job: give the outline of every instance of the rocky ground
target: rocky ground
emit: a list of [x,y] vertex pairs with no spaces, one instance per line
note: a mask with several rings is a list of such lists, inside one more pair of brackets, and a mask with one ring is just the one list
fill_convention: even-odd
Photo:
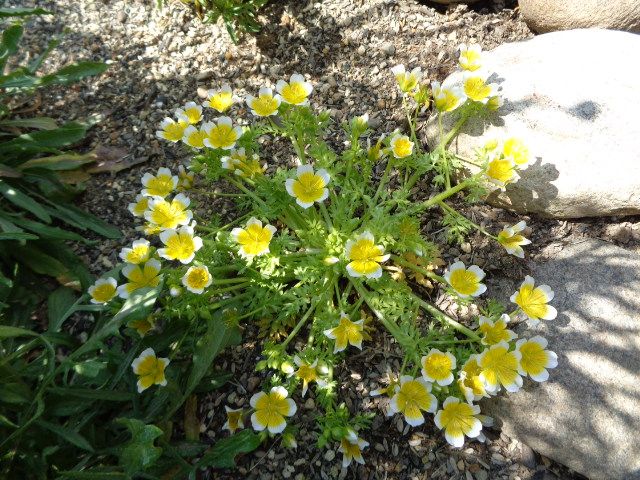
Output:
[[[509,1],[484,1],[468,6],[445,7],[412,0],[375,0],[275,1],[260,15],[264,30],[234,46],[220,25],[204,25],[180,3],[168,1],[163,11],[153,7],[154,2],[129,0],[37,1],[38,5],[50,8],[57,15],[33,21],[25,40],[33,53],[44,49],[49,37],[70,29],[46,66],[51,68],[82,59],[105,60],[111,65],[106,74],[68,89],[45,92],[39,113],[63,119],[81,119],[97,114],[102,118],[79,149],[86,150],[101,147],[105,160],[112,160],[114,169],[134,165],[122,171],[93,176],[81,201],[84,207],[121,228],[126,239],[104,243],[85,254],[96,274],[117,263],[117,250],[137,234],[126,207],[138,191],[141,174],[164,166],[175,167],[189,158],[186,151],[155,139],[154,131],[161,120],[187,101],[199,99],[207,89],[228,82],[240,96],[294,72],[305,73],[315,86],[312,105],[330,109],[335,119],[335,132],[341,121],[368,111],[375,129],[385,133],[402,126],[399,103],[390,68],[398,63],[422,67],[430,78],[440,80],[454,68],[456,47],[462,42],[478,42],[486,49],[533,36]],[[398,370],[395,345],[382,335],[375,346],[349,359],[341,370],[341,395],[350,407],[378,413],[366,438],[372,445],[366,452],[366,466],[341,471],[337,451],[313,448],[313,399],[300,400],[298,451],[285,451],[277,442],[241,459],[239,472],[210,473],[212,478],[478,479],[531,479],[576,478],[576,475],[497,431],[490,431],[487,444],[467,443],[461,451],[449,448],[433,425],[410,430],[399,421],[385,419],[381,403],[367,396],[389,370]],[[222,436],[223,404],[242,405],[259,386],[260,379],[253,371],[259,350],[249,341],[224,355],[220,366],[237,374],[234,382],[201,403],[203,435],[212,440]],[[534,227],[530,237],[538,247],[553,240],[599,237],[637,250],[640,243],[640,219],[568,222],[532,218],[526,220]],[[455,257],[478,264],[492,273],[521,279],[528,265],[506,257],[478,237],[442,253],[447,261]],[[467,212],[479,223],[497,225],[517,220],[515,215],[482,206]],[[227,213],[232,207],[224,202],[208,205],[209,210]],[[436,223],[425,219],[427,229],[438,235]],[[428,196],[430,187],[427,181],[421,186]]]

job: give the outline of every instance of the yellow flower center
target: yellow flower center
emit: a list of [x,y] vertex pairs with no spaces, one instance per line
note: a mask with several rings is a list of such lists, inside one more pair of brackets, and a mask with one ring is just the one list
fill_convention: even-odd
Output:
[[533,285],[523,285],[516,295],[515,302],[530,318],[539,318],[543,317],[547,314],[548,310],[547,302],[549,301],[547,295],[539,288],[534,288]]
[[278,106],[278,102],[273,96],[267,95],[259,95],[259,97],[253,99],[251,103],[251,108],[260,116],[268,116],[272,115],[277,112]]
[[401,158],[407,157],[411,154],[412,150],[412,142],[407,138],[402,137],[396,140],[393,147],[393,151],[395,156]]
[[133,210],[133,214],[137,216],[142,216],[144,213],[148,208],[149,199],[148,197],[144,197],[135,203],[132,209]]
[[317,373],[316,368],[309,365],[305,365],[301,365],[296,373],[296,376],[306,382],[314,381],[317,377]]
[[404,383],[401,387],[397,397],[397,403],[399,411],[403,413],[409,418],[416,418],[421,416],[420,410],[428,410],[431,405],[431,398],[426,388],[419,382],[415,380],[411,380]]
[[311,172],[304,172],[295,179],[292,185],[292,189],[295,196],[301,201],[307,203],[312,203],[322,198],[326,184],[324,180],[321,176]]
[[518,373],[518,359],[513,353],[502,347],[496,347],[486,352],[482,359],[481,366],[483,375],[488,384],[494,386],[499,384],[506,385],[512,385]]
[[529,161],[529,151],[522,141],[516,138],[510,138],[504,142],[503,150],[503,154],[507,157],[511,157],[516,165],[526,165]]
[[105,303],[111,300],[114,296],[116,292],[116,288],[112,284],[108,283],[104,283],[96,286],[91,295],[94,300],[101,303]]
[[491,88],[485,82],[482,77],[470,77],[465,80],[463,88],[467,96],[471,99],[475,101],[481,101],[487,98],[491,93]]
[[498,237],[498,242],[507,248],[515,248],[522,244],[525,239],[522,235],[519,234],[509,235],[508,232],[502,231],[498,233],[497,239]]
[[128,327],[135,329],[141,337],[145,335],[155,326],[155,322],[151,316],[145,319],[135,320],[128,323]]
[[461,52],[460,60],[460,64],[463,69],[470,71],[474,71],[479,69],[480,65],[479,61],[481,57],[481,55],[478,51],[474,50],[468,50]]
[[262,227],[258,224],[251,224],[241,231],[237,240],[239,244],[243,246],[244,252],[248,255],[259,255],[267,251],[273,235],[271,231],[265,227]]
[[164,129],[163,134],[165,138],[170,141],[178,141],[182,139],[184,131],[188,124],[182,120],[180,120],[177,122],[168,124]]
[[301,104],[306,100],[307,96],[307,92],[302,82],[291,82],[283,87],[281,93],[282,97],[289,103],[295,105]]
[[490,161],[487,168],[487,176],[500,182],[506,184],[513,178],[514,172],[513,166],[512,162],[508,159],[499,159],[497,158]]
[[546,351],[544,350],[542,346],[535,342],[526,342],[521,345],[519,351],[521,352],[522,356],[520,363],[523,370],[527,373],[533,375],[539,375],[545,369],[549,362],[549,358]]
[[199,130],[195,130],[188,135],[186,139],[186,143],[190,146],[196,148],[204,148],[204,141],[207,136],[206,132]]
[[466,269],[459,269],[452,272],[450,278],[450,284],[457,292],[463,295],[471,295],[477,291],[479,282],[480,280],[475,273]]
[[441,417],[441,422],[446,431],[451,435],[455,437],[458,437],[467,433],[472,429],[474,417],[474,413],[470,405],[462,402],[450,403],[442,410]]
[[134,372],[139,376],[142,387],[147,388],[155,384],[163,382],[165,378],[165,364],[161,362],[154,356],[147,356],[141,361]]
[[290,407],[285,397],[281,396],[278,392],[272,392],[263,396],[256,402],[255,413],[259,423],[267,427],[276,427],[280,425],[285,421],[283,417],[288,415],[290,411]]
[[156,287],[160,281],[159,272],[152,266],[146,263],[142,269],[138,266],[132,270],[128,276],[129,282],[126,287],[128,292],[131,293],[136,290],[147,287]]
[[404,92],[409,92],[413,90],[417,87],[418,83],[418,79],[416,75],[411,73],[401,73],[396,75],[396,79],[398,83],[400,89]]
[[166,254],[170,259],[183,260],[189,258],[195,251],[195,243],[192,235],[188,233],[176,233],[167,240]]
[[231,125],[223,124],[219,124],[211,129],[208,137],[211,144],[213,148],[225,148],[232,147],[236,142],[238,138],[237,134]]
[[202,268],[192,268],[188,274],[186,279],[186,283],[192,288],[197,290],[201,290],[205,288],[210,278],[210,275],[206,269]]
[[508,341],[512,338],[509,333],[506,329],[506,324],[503,320],[498,320],[492,325],[488,323],[481,324],[479,327],[480,332],[484,333],[483,339],[486,344],[491,345],[497,344],[501,341]]
[[227,110],[232,106],[233,102],[233,97],[232,92],[219,92],[209,98],[209,107],[214,109],[221,113],[225,112]]
[[202,115],[200,109],[195,107],[191,107],[184,110],[184,112],[187,118],[189,124],[195,124],[201,121],[202,117]]
[[428,375],[435,380],[444,380],[450,375],[452,368],[452,363],[450,358],[445,354],[436,352],[429,355],[425,360],[423,367]]
[[365,275],[375,272],[379,267],[379,262],[383,262],[383,251],[381,247],[375,245],[373,241],[369,239],[359,239],[353,245],[349,253],[349,259],[353,261],[349,264],[358,274]]
[[347,459],[358,458],[361,456],[361,449],[358,443],[353,443],[349,442],[345,437],[341,441],[342,452]]
[[444,112],[448,112],[456,108],[459,102],[459,98],[452,90],[444,89],[439,91],[441,93],[434,98],[436,108],[440,111]]
[[158,196],[161,197],[165,197],[173,191],[174,187],[173,176],[164,174],[160,174],[150,179],[146,187],[148,195]]
[[126,255],[126,262],[133,264],[137,264],[145,262],[149,258],[149,254],[150,250],[148,245],[138,245],[132,248]]
[[187,215],[186,210],[183,204],[175,200],[170,203],[166,201],[158,202],[154,204],[151,216],[151,221],[155,224],[163,228],[174,228],[183,223],[187,220]]

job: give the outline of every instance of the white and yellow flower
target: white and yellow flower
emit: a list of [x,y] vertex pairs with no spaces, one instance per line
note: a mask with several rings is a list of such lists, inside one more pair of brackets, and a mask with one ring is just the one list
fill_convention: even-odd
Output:
[[369,446],[368,442],[356,436],[353,442],[351,438],[347,437],[342,438],[338,451],[343,453],[342,467],[345,468],[349,467],[353,461],[361,464],[365,463],[362,453],[363,449]]
[[432,93],[434,100],[434,104],[437,110],[441,112],[450,112],[461,106],[466,100],[466,96],[462,88],[457,83],[454,76],[450,76],[442,83],[435,81],[431,82]]
[[209,270],[206,265],[194,265],[189,267],[182,278],[182,283],[191,293],[195,293],[199,295],[209,286],[213,283],[213,278],[209,272]]
[[212,89],[207,91],[207,100],[203,101],[203,106],[213,109],[220,113],[226,112],[234,103],[233,93],[229,84],[224,84],[221,88],[216,90]]
[[409,93],[417,88],[420,81],[423,75],[420,67],[414,68],[411,72],[407,72],[404,65],[400,64],[393,67],[391,70],[401,91],[405,93]]
[[293,416],[297,412],[297,407],[294,401],[288,397],[288,392],[283,386],[274,386],[269,393],[261,392],[253,395],[250,400],[250,405],[256,410],[251,416],[252,427],[257,431],[262,431],[266,429],[272,434],[277,434],[282,432],[286,426],[286,422],[285,417]]
[[207,135],[203,142],[206,147],[217,149],[229,150],[235,147],[236,143],[244,133],[240,126],[234,126],[231,118],[225,116],[217,118],[216,122],[208,122],[202,125],[202,129]]
[[458,295],[463,298],[476,297],[480,295],[486,291],[486,286],[481,282],[485,275],[484,271],[480,267],[473,265],[467,268],[463,262],[459,261],[453,264],[444,274],[444,278]]
[[552,320],[556,318],[557,314],[557,310],[552,306],[548,304],[554,297],[554,291],[547,285],[541,285],[535,288],[535,281],[532,277],[527,275],[517,292],[510,297],[510,301],[518,305],[528,318],[530,323],[537,324],[541,320]]
[[195,253],[202,247],[203,243],[201,238],[194,235],[194,229],[189,226],[183,226],[178,229],[169,228],[162,231],[159,235],[161,241],[167,247],[158,249],[158,255],[163,258],[169,260],[177,260],[184,264],[190,263],[195,256]]
[[293,105],[307,105],[309,101],[308,98],[313,90],[311,83],[307,82],[302,75],[293,73],[290,78],[289,82],[282,80],[278,80],[276,87],[277,92],[280,94],[284,102]]
[[253,115],[260,117],[266,117],[278,114],[278,109],[282,101],[282,97],[278,94],[274,95],[271,88],[264,87],[260,89],[257,97],[247,95],[245,100]]
[[178,168],[178,180],[177,189],[180,191],[184,191],[188,190],[192,188],[195,176],[193,172],[188,171],[182,164]]
[[430,382],[435,382],[442,386],[450,385],[454,379],[453,372],[456,367],[456,358],[450,352],[443,352],[437,349],[433,348],[427,354],[421,358],[421,372],[423,377]]
[[508,253],[517,257],[524,258],[524,251],[522,246],[531,244],[530,240],[524,237],[521,233],[527,226],[525,221],[521,221],[510,227],[505,226],[497,235],[497,240],[505,249]]
[[149,258],[151,249],[149,241],[145,239],[138,239],[133,242],[131,247],[125,247],[120,251],[119,256],[123,261],[132,264],[138,264],[146,262]]
[[479,400],[484,397],[488,396],[484,383],[480,375],[482,371],[478,363],[478,355],[475,354],[470,356],[463,366],[459,374],[458,385],[468,403]]
[[390,141],[390,148],[395,158],[399,159],[408,157],[412,154],[414,145],[410,140],[408,136],[399,134],[395,134]]
[[139,289],[158,286],[161,278],[159,274],[161,269],[161,263],[155,259],[150,259],[143,266],[128,264],[122,268],[122,275],[129,280],[129,282],[119,286],[117,290],[118,295],[124,299],[128,298],[134,292]]
[[516,170],[516,165],[512,158],[499,155],[493,157],[488,161],[485,173],[489,181],[504,190],[507,184],[515,182],[520,178]]
[[471,71],[475,71],[481,68],[481,46],[477,44],[473,44],[467,45],[463,43],[459,47],[460,54],[458,60],[460,67],[464,70]]
[[158,198],[164,198],[176,189],[178,182],[178,177],[172,174],[168,168],[160,167],[155,175],[148,172],[143,175],[141,181],[144,188],[142,189],[141,194],[146,196]]
[[98,304],[104,304],[115,298],[117,291],[117,280],[111,277],[97,279],[93,285],[88,288],[88,293],[91,297],[91,303]]
[[330,181],[330,176],[326,170],[322,169],[315,172],[311,165],[300,165],[296,171],[296,178],[290,178],[285,181],[286,190],[290,195],[296,199],[296,203],[305,209],[311,207],[315,202],[319,203],[323,201],[328,197],[329,193],[327,186]]
[[348,260],[350,260],[346,267],[348,274],[353,277],[363,277],[373,279],[382,277],[382,266],[379,264],[386,261],[390,258],[390,254],[385,254],[383,245],[375,245],[373,234],[367,230],[356,237],[356,239],[347,241],[345,248],[345,253]]
[[334,353],[335,353],[345,350],[349,344],[362,350],[363,333],[364,329],[364,320],[359,320],[355,322],[351,321],[348,315],[343,312],[341,312],[338,326],[324,331],[325,336],[335,340]]
[[184,131],[182,140],[184,144],[196,149],[201,149],[205,147],[204,141],[208,138],[208,134],[204,129],[205,123],[201,129],[198,128],[192,125],[188,126]]
[[239,254],[245,258],[251,258],[269,253],[269,245],[276,231],[275,227],[268,224],[263,227],[262,222],[254,217],[247,221],[245,228],[234,228],[231,232],[231,238],[240,245]]
[[156,321],[153,315],[150,315],[145,318],[129,321],[127,324],[128,327],[134,329],[138,333],[141,338],[145,336],[149,332],[155,328]]
[[240,148],[231,150],[230,155],[220,158],[223,169],[233,170],[236,175],[247,178],[253,178],[256,176],[264,174],[267,167],[268,166],[260,164],[258,154],[253,154],[249,159],[244,148]]
[[505,157],[512,159],[518,168],[523,169],[527,167],[532,161],[532,157],[528,148],[521,139],[514,137],[509,137],[503,143],[502,148],[502,152]]
[[462,88],[467,98],[473,101],[486,104],[489,100],[489,98],[496,96],[497,92],[497,85],[493,83],[486,83],[487,80],[486,75],[480,72],[475,72],[465,71],[462,76]]
[[151,199],[148,205],[148,209],[144,212],[144,217],[149,223],[162,229],[175,228],[180,225],[186,225],[192,220],[192,211],[187,209],[191,202],[184,194],[180,193],[175,196],[170,202],[163,199]]
[[484,345],[493,345],[502,342],[502,341],[509,342],[518,336],[516,333],[506,328],[510,318],[508,314],[502,314],[500,318],[494,322],[489,318],[482,316],[479,317],[479,325],[478,330],[482,335],[481,343]]
[[489,393],[495,393],[500,390],[501,385],[509,392],[516,392],[522,387],[523,381],[519,372],[521,355],[520,351],[510,351],[508,342],[502,341],[485,350],[478,356],[478,363],[481,369],[480,377]]
[[176,109],[175,113],[177,118],[191,125],[199,123],[202,119],[202,107],[194,102],[188,102],[181,108]]
[[245,427],[243,419],[244,412],[242,408],[236,409],[232,409],[225,405],[225,410],[227,419],[225,423],[222,428],[228,430],[232,434],[236,432],[236,431]]
[[395,394],[391,399],[389,404],[388,415],[390,416],[396,413],[402,413],[407,423],[412,426],[417,426],[424,423],[424,419],[422,411],[433,413],[437,410],[437,400],[431,392],[432,385],[423,378],[415,378],[411,376],[402,376],[400,379],[400,385]]
[[454,447],[459,448],[463,446],[464,442],[464,437],[475,438],[480,435],[482,428],[482,424],[478,417],[480,410],[479,406],[463,402],[459,399],[451,396],[444,401],[442,409],[437,412],[434,418],[434,422],[437,427],[444,430],[447,442]]
[[503,105],[504,104],[504,100],[501,96],[497,95],[493,95],[495,96],[490,97],[487,102],[486,104],[487,108],[491,111],[496,111],[500,109]]
[[137,358],[133,360],[132,365],[133,372],[138,376],[137,387],[139,393],[154,385],[167,386],[167,381],[165,375],[165,370],[171,361],[167,358],[158,358],[152,348],[147,348]]
[[135,199],[135,202],[129,203],[128,208],[132,215],[136,217],[144,217],[144,212],[148,209],[149,197],[142,194],[138,194]]
[[523,376],[528,376],[536,382],[541,382],[546,381],[549,377],[548,369],[557,367],[558,361],[557,355],[552,351],[546,350],[548,344],[547,340],[540,336],[535,336],[529,339],[521,339],[516,342],[516,351],[519,351],[521,355],[519,373]]
[[291,373],[302,381],[302,398],[306,395],[309,383],[315,381],[318,385],[322,386],[327,383],[319,378],[318,366],[318,362],[317,358],[312,364],[302,360],[298,355],[294,355],[294,362],[298,368],[298,369]]
[[158,138],[173,142],[177,142],[183,139],[185,129],[189,126],[187,121],[180,119],[176,121],[166,116],[162,121],[160,125],[160,129],[155,132]]

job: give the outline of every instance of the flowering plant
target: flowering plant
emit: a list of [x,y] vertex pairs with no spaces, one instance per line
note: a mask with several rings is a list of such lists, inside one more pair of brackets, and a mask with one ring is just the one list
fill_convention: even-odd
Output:
[[[316,113],[309,103],[314,86],[297,73],[245,98],[246,111],[255,121],[247,125],[235,107],[230,87],[210,91],[204,108],[192,102],[162,122],[157,137],[187,145],[195,153],[191,163],[176,174],[164,168],[142,177],[142,192],[128,209],[144,222],[138,228],[147,236],[122,251],[124,278],[99,279],[92,294],[95,302],[114,303],[144,287],[160,288],[158,317],[166,326],[151,327],[148,335],[171,324],[172,318],[188,318],[195,333],[206,323],[225,322],[228,328],[241,329],[250,322],[259,325],[263,356],[256,366],[257,371],[269,370],[263,390],[251,397],[245,410],[228,407],[225,427],[232,432],[248,424],[263,437],[283,434],[287,444],[295,447],[296,402],[311,390],[323,412],[318,417],[318,446],[337,445],[344,456],[343,466],[362,461],[371,414],[350,411],[339,397],[336,369],[356,351],[368,348],[373,330],[382,327],[403,349],[403,363],[387,384],[370,393],[388,397],[388,415],[402,414],[409,426],[420,426],[429,415],[451,445],[461,447],[465,437],[483,439],[482,426],[492,423],[476,403],[482,398],[520,389],[526,376],[542,382],[558,361],[542,337],[521,338],[508,326],[523,317],[535,322],[554,319],[553,291],[528,277],[511,299],[516,307],[509,315],[496,301],[485,302],[485,271],[457,260],[440,273],[439,245],[421,232],[421,215],[439,207],[453,239],[475,227],[517,258],[524,255],[526,225],[522,221],[493,234],[462,216],[449,201],[457,195],[476,202],[494,185],[500,187],[517,180],[517,171],[527,166],[530,153],[520,140],[513,138],[490,143],[473,159],[462,159],[448,152],[446,148],[469,117],[500,108],[499,92],[483,69],[479,46],[461,46],[460,70],[441,83],[424,84],[420,67],[407,72],[403,65],[393,68],[410,131],[392,131],[373,141],[366,114],[343,124],[347,148],[337,153],[326,140],[331,118],[327,112]],[[144,351],[133,366],[139,390],[161,388],[173,364],[149,351]],[[461,305],[476,301],[480,316],[470,324],[462,324],[422,297],[437,285]],[[418,113],[432,105],[440,130],[440,141],[428,150],[416,134]],[[238,215],[227,220],[205,214],[199,207],[211,197],[234,198]],[[442,190],[430,198],[421,200],[413,188],[426,175]],[[265,145],[283,151],[283,141],[291,144],[290,156],[276,164],[265,161]],[[442,132],[442,113],[456,115],[456,123],[450,131]],[[161,354],[180,355],[177,345],[164,345]],[[475,174],[464,169],[464,162],[473,162]],[[183,381],[174,377],[174,388],[184,389]],[[219,181],[219,193],[209,187]]]

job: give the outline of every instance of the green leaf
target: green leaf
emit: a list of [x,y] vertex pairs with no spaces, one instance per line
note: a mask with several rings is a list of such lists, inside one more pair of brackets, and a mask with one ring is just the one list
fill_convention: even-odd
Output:
[[23,33],[23,28],[21,24],[17,23],[6,28],[2,35],[2,40],[0,43],[0,72],[3,71],[8,58],[16,53],[18,49],[19,43]]
[[48,307],[48,318],[49,322],[48,331],[55,332],[59,331],[63,323],[69,316],[75,312],[76,301],[77,299],[74,291],[65,287],[60,287],[51,294],[49,296],[47,301]]
[[[0,144],[0,154],[10,154],[14,156],[21,152],[28,151],[28,152],[49,151],[74,144],[84,138],[86,131],[86,126],[77,122],[70,122],[62,126],[52,130],[45,130],[23,134],[9,141]],[[0,81],[0,87],[8,87]]]
[[0,233],[0,240],[34,240],[40,238],[36,235],[22,232],[10,232],[8,233]]
[[119,402],[128,402],[133,400],[135,394],[129,392],[110,390],[95,390],[86,388],[66,387],[52,387],[46,390],[53,394],[65,397],[69,396],[79,398],[93,400],[99,400]]
[[76,82],[86,77],[101,74],[109,67],[105,63],[99,62],[79,62],[79,63],[66,66],[52,74],[41,77],[39,84],[40,86],[44,86],[54,84],[65,85]]
[[41,238],[46,239],[65,240],[78,241],[88,245],[96,244],[96,242],[87,239],[76,233],[56,227],[46,225],[39,222],[21,218],[16,218],[12,221],[19,226],[36,234]]
[[93,469],[90,471],[64,471],[60,472],[58,477],[55,478],[58,480],[127,480],[129,477],[123,473],[118,471],[97,471],[97,469]]
[[54,118],[47,117],[35,117],[37,118],[22,119],[6,120],[0,121],[0,126],[6,126],[22,128],[30,128],[42,130],[52,130],[57,128],[58,126]]
[[24,163],[20,166],[19,170],[23,170],[31,168],[43,168],[56,171],[65,170],[72,170],[96,161],[96,155],[93,153],[84,154],[64,153],[64,154],[52,156],[48,156],[30,160]]
[[35,8],[17,7],[14,8],[0,8],[0,18],[13,17],[20,17],[34,15],[50,15],[54,13],[42,8]]
[[13,187],[4,181],[0,179],[0,194],[12,203],[21,208],[30,212],[38,218],[47,223],[51,223],[51,217],[41,205],[30,197],[16,188]]
[[32,245],[26,247],[18,246],[11,250],[11,254],[32,270],[37,273],[50,276],[55,278],[64,276],[69,270],[64,264],[57,259],[43,252]]
[[68,428],[40,419],[36,420],[37,425],[48,430],[57,435],[66,441],[86,451],[93,452],[94,450],[90,443],[80,434]]
[[115,227],[104,222],[93,215],[71,205],[53,205],[53,210],[50,211],[51,215],[64,221],[77,228],[84,230],[89,229],[109,239],[119,239],[121,235],[120,231]]
[[39,336],[38,334],[32,331],[26,329],[10,326],[0,325],[0,340],[2,339],[18,337],[23,336]]
[[127,427],[132,435],[131,439],[122,450],[119,461],[129,475],[144,471],[155,463],[160,457],[162,453],[162,448],[154,446],[154,440],[164,434],[163,431],[154,425],[146,425],[142,422],[136,419],[128,418],[118,418],[117,422]]
[[90,378],[94,378],[98,376],[101,372],[107,368],[107,362],[102,362],[94,359],[74,364],[74,370],[80,375]]
[[198,462],[196,466],[199,468],[213,467],[214,468],[235,468],[235,457],[241,453],[248,453],[254,451],[261,443],[259,435],[249,430],[244,430],[232,436],[218,441],[212,448],[208,450]]
[[234,376],[230,373],[226,373],[220,372],[204,377],[199,383],[196,389],[195,388],[195,393],[206,393],[217,389],[221,387],[229,381]]

